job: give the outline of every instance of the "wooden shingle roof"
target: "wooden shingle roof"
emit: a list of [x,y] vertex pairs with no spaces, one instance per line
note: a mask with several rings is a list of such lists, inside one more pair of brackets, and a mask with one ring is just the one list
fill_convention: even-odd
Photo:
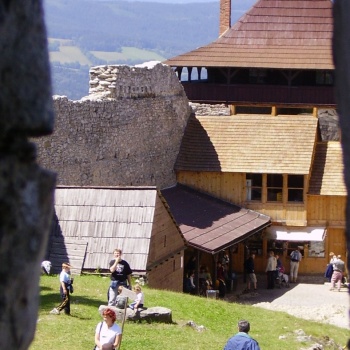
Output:
[[309,189],[309,194],[320,195],[347,196],[347,191],[345,185],[342,147],[340,142],[333,141],[331,142],[321,142],[317,143],[315,157],[310,180]]
[[263,68],[292,69],[334,69],[331,46],[333,25],[332,10],[332,2],[328,0],[260,0],[219,38],[206,46],[200,47],[190,52],[171,58],[163,63],[177,67],[240,67]]
[[[134,272],[145,272],[147,268],[150,247],[150,243],[157,207],[157,203],[164,206],[164,211],[173,220],[168,207],[164,202],[161,194],[155,186],[145,187],[58,187],[55,192],[55,209],[61,231],[65,240],[74,238],[87,243],[87,251],[84,263],[84,269],[109,269],[109,262],[113,256],[113,249],[118,248],[122,249],[124,259],[128,261]],[[178,249],[176,253],[184,249],[185,242],[179,229],[177,227],[178,233],[182,240],[182,245],[173,249]]]
[[265,228],[270,225],[270,217],[260,213],[233,205],[197,191],[183,185],[178,184],[174,187],[162,190],[162,193],[166,200],[186,240],[188,245],[194,248],[211,254],[215,254],[228,247],[240,242]]
[[208,116],[191,117],[188,123],[175,167],[176,171],[207,171],[247,173],[251,172],[258,173],[268,173],[309,174],[310,170],[317,129],[317,118],[310,115],[280,115],[276,117],[263,115],[237,115],[228,117]]

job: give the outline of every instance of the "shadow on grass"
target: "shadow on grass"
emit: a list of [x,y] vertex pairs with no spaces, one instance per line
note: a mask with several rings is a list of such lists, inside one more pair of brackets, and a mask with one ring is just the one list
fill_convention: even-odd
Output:
[[[58,306],[61,302],[61,298],[59,292],[53,292],[55,293],[50,293],[40,296],[40,309],[41,311],[49,313],[53,308]],[[99,306],[107,304],[105,300],[99,300],[86,297],[78,295],[70,294],[70,300],[71,306],[76,304],[81,305],[87,305],[90,307],[92,306],[98,310]],[[84,317],[73,315],[68,316],[71,317],[77,318],[82,320],[86,319],[90,319],[90,317]]]

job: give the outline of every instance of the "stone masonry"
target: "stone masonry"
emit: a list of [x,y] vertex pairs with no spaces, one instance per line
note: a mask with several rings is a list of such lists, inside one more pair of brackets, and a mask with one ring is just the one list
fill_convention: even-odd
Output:
[[179,149],[184,130],[191,112],[188,100],[176,75],[169,66],[157,64],[152,67],[106,66],[93,67],[90,71],[90,86],[89,95],[78,101],[72,101],[63,96],[54,96],[54,107],[56,115],[56,123],[53,134],[36,141],[38,148],[38,160],[41,165],[58,173],[58,185],[99,186],[134,186],[155,185],[162,188],[175,184],[176,180],[173,168]]

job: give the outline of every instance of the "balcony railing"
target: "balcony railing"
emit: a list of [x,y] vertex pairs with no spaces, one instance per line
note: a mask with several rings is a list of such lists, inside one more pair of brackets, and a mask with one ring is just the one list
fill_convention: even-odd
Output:
[[330,86],[305,86],[295,87],[281,86],[259,85],[233,85],[215,84],[196,82],[182,82],[184,88],[188,98],[190,101],[204,103],[220,103],[235,104],[244,103],[255,104],[259,103],[264,104],[303,105],[314,106],[335,106],[334,88]]

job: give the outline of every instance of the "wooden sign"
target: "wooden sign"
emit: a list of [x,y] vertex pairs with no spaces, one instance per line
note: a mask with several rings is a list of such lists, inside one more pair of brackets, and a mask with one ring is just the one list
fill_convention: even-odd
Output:
[[122,290],[120,294],[122,296],[127,297],[133,300],[135,300],[137,295],[134,291],[129,290],[128,288],[122,287]]

